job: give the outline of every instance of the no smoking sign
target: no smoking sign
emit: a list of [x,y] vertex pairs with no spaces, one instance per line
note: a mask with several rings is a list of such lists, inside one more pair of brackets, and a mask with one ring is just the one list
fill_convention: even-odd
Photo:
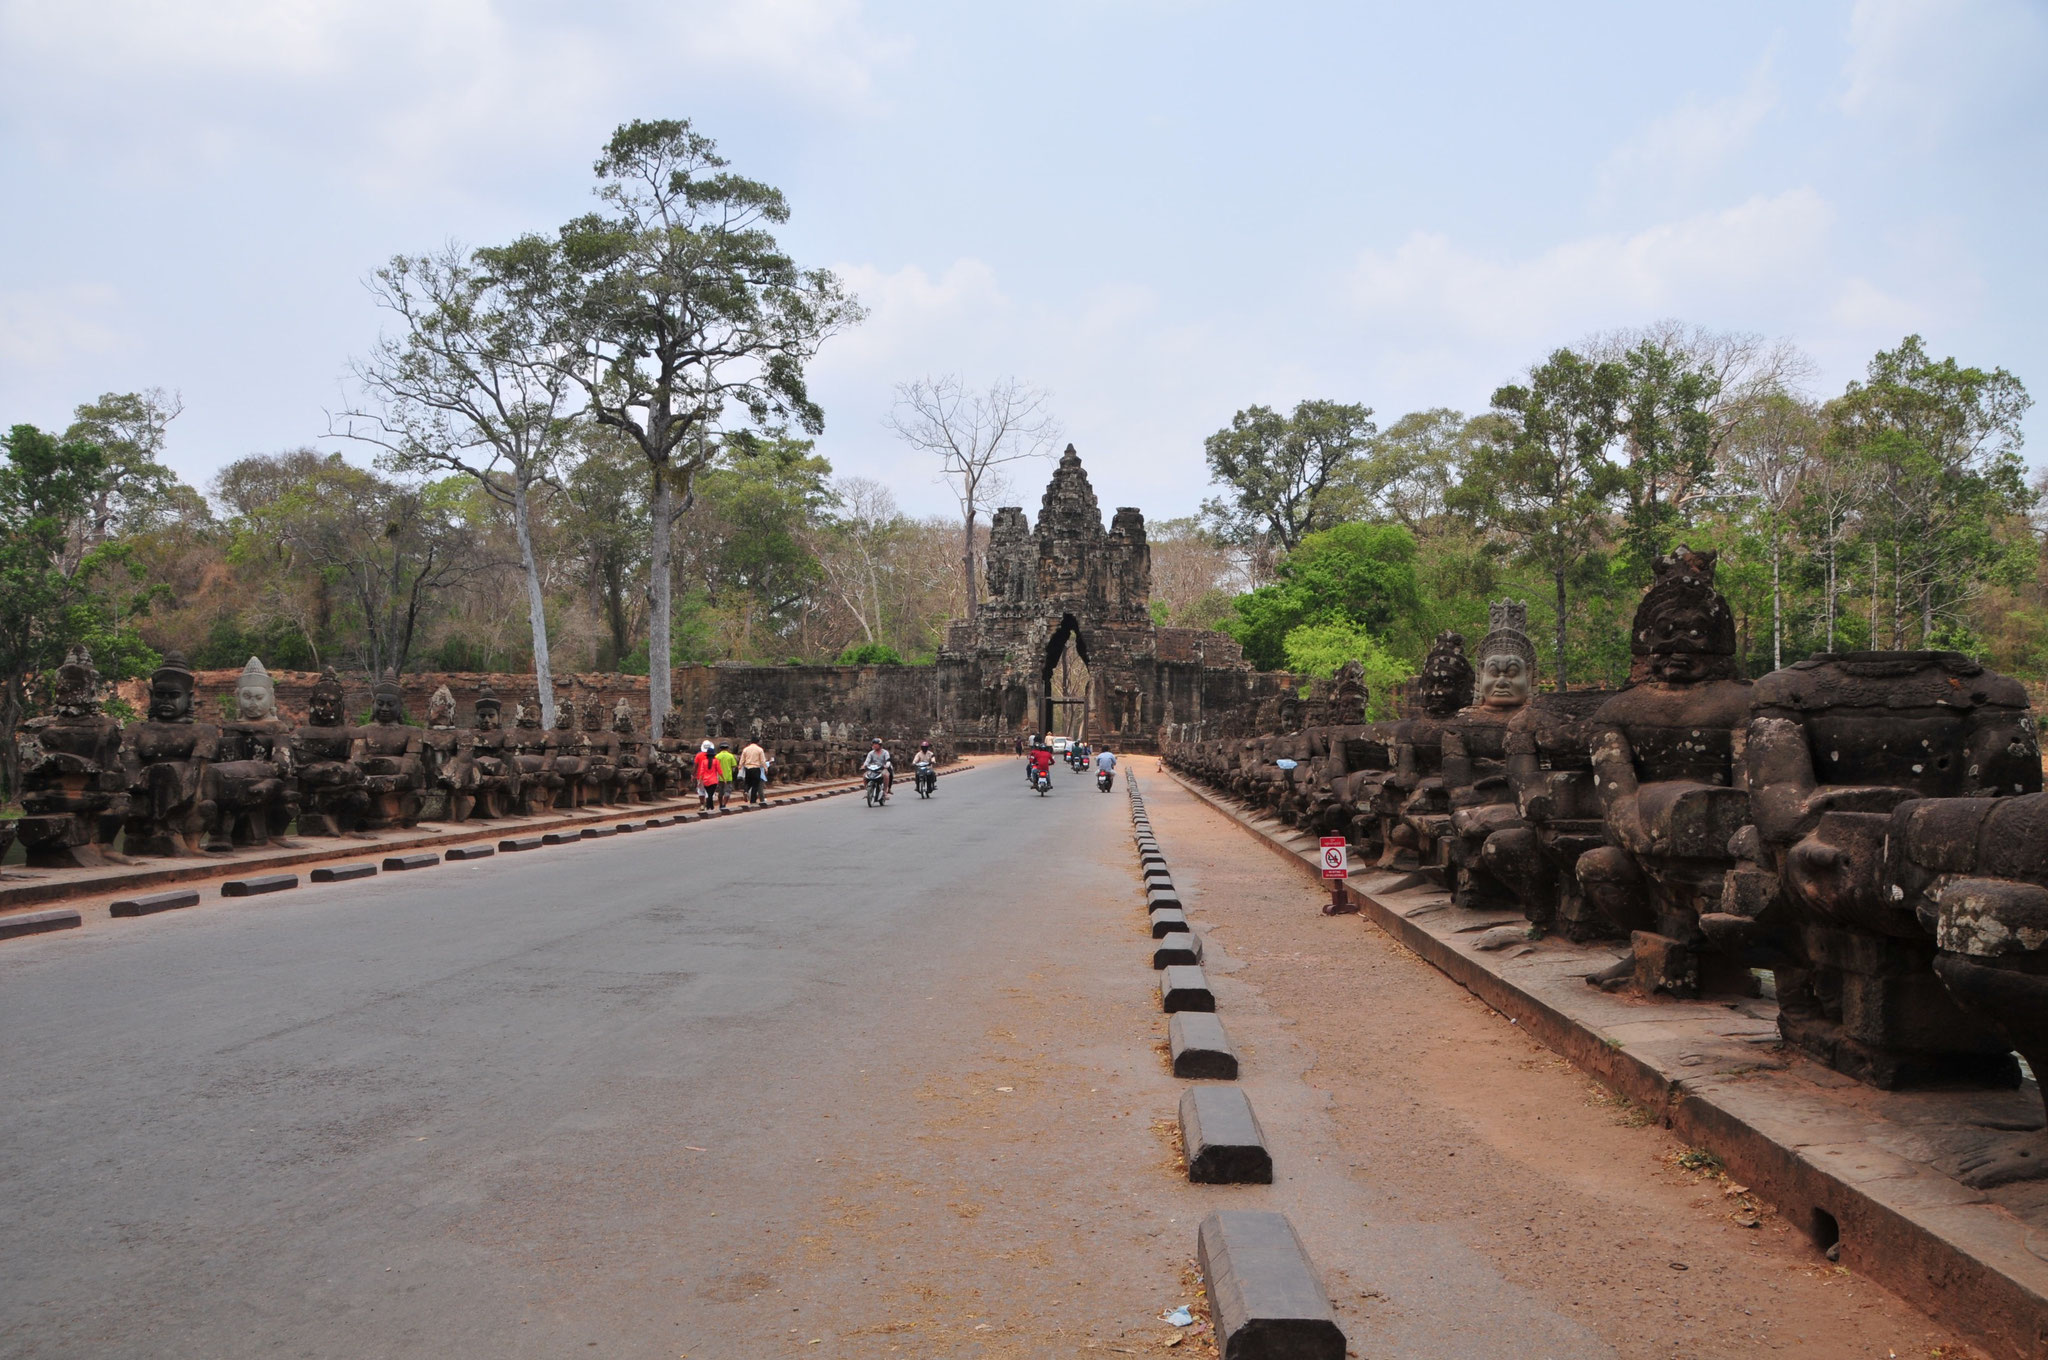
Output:
[[1348,879],[1348,846],[1345,838],[1341,836],[1325,836],[1320,839],[1322,874],[1323,879]]

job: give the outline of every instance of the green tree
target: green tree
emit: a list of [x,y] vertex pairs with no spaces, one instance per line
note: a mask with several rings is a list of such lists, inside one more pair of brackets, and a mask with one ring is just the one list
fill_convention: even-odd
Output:
[[1646,341],[1629,350],[1620,363],[1625,382],[1616,421],[1625,457],[1624,496],[1621,537],[1630,571],[1638,583],[1647,583],[1655,556],[1666,551],[1701,499],[1714,491],[1716,478],[1715,422],[1709,408],[1719,391],[1720,381],[1666,347]]
[[351,366],[358,388],[367,400],[341,415],[337,432],[380,448],[380,464],[400,473],[429,475],[451,471],[470,478],[511,517],[524,577],[536,690],[545,725],[554,722],[554,699],[542,574],[533,543],[532,501],[537,489],[553,483],[559,461],[572,441],[575,390],[559,334],[551,334],[545,310],[520,286],[451,247],[436,255],[397,256],[368,282],[373,298],[398,321],[398,333],[382,336],[370,355]]
[[[639,450],[650,473],[650,656],[672,656],[672,525],[690,505],[694,479],[721,447],[720,437],[736,419],[764,427],[787,422],[816,435],[824,416],[805,385],[804,368],[827,336],[861,318],[860,308],[829,270],[798,268],[771,231],[789,219],[781,191],[730,172],[714,143],[680,119],[620,125],[594,166],[605,211],[576,218],[550,239],[535,237],[478,253],[478,259],[550,317],[549,335],[575,352],[569,368],[581,384],[593,419],[624,434]],[[670,709],[670,675],[658,665],[650,672],[650,714],[657,725]]]
[[137,393],[109,393],[77,407],[63,440],[91,442],[100,449],[105,463],[90,502],[78,518],[74,536],[81,552],[115,537],[153,530],[168,524],[186,522],[202,524],[211,518],[203,498],[161,461],[169,425],[183,410],[179,396],[152,389]]
[[727,621],[727,655],[749,659],[786,654],[788,647],[780,645],[825,577],[809,545],[808,528],[828,513],[833,501],[829,461],[814,453],[811,441],[739,432],[727,437],[717,458],[697,475],[694,512],[679,525],[678,559],[688,581]]
[[1827,407],[1828,438],[1835,451],[1862,466],[1869,492],[1864,511],[1865,534],[1873,559],[1873,600],[1888,595],[1890,646],[1907,646],[1910,618],[1917,617],[1919,645],[1967,644],[1969,628],[1962,608],[1991,583],[2013,583],[2034,569],[2035,550],[2029,536],[2000,535],[2001,525],[2025,512],[2035,499],[2026,484],[2021,421],[2032,400],[2020,380],[2002,368],[1989,371],[1930,356],[1917,334],[1873,358],[1865,376]]
[[1227,495],[1204,502],[1203,513],[1227,535],[1240,542],[1263,539],[1269,549],[1292,551],[1305,536],[1335,523],[1325,495],[1377,432],[1370,407],[1324,400],[1304,400],[1287,417],[1261,405],[1236,412],[1229,426],[1205,439],[1204,451],[1212,479],[1227,488]]
[[1247,658],[1260,669],[1277,669],[1287,664],[1286,639],[1302,625],[1341,623],[1384,639],[1410,629],[1422,606],[1415,573],[1416,540],[1403,526],[1384,524],[1348,523],[1309,535],[1278,565],[1275,581],[1236,600],[1233,615],[1222,627],[1243,645]]
[[1626,484],[1625,474],[1609,460],[1628,381],[1626,370],[1616,362],[1591,363],[1568,349],[1559,349],[1531,373],[1529,383],[1505,385],[1494,393],[1491,405],[1499,419],[1491,438],[1476,451],[1465,478],[1451,500],[1501,535],[1519,558],[1540,568],[1552,586],[1555,605],[1555,655],[1559,688],[1568,682],[1567,633],[1570,582],[1606,532],[1611,506]]
[[29,424],[15,425],[0,442],[7,460],[0,464],[0,734],[1,773],[10,796],[18,792],[18,757],[13,733],[32,708],[31,682],[58,665],[71,644],[86,644],[103,675],[118,679],[154,665],[156,658],[134,630],[134,619],[147,607],[152,592],[142,588],[124,545],[106,540],[79,552],[75,546],[101,511],[121,473],[98,444],[83,438],[57,438]]

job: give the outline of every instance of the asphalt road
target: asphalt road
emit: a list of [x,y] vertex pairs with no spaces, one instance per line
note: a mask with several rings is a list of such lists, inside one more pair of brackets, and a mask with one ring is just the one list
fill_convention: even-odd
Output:
[[1001,975],[1030,885],[1085,844],[1105,884],[1129,891],[1125,806],[1068,777],[1052,798],[1031,797],[1006,763],[946,778],[928,803],[901,784],[889,807],[869,810],[858,796],[520,855],[199,908],[9,944],[0,960],[5,1103],[0,1132],[0,1351],[23,1355],[680,1354],[750,1354],[706,1315],[777,1287],[747,1263],[764,1233],[779,1245],[824,1190],[804,1180],[890,1139],[890,1112],[861,1109],[861,1068],[914,1078],[944,1067],[967,1018],[929,1004],[937,992]]

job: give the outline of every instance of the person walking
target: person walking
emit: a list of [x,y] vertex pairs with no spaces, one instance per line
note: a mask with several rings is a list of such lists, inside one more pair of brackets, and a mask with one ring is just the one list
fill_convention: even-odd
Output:
[[729,741],[720,741],[715,758],[719,773],[718,805],[721,810],[728,806],[738,767],[738,759],[731,750]]
[[713,806],[719,783],[719,769],[713,741],[704,740],[694,761],[694,773],[699,793],[701,809],[709,811]]
[[750,740],[739,754],[739,765],[744,781],[744,796],[747,804],[759,804],[765,801],[764,789],[765,781],[766,753],[757,740]]

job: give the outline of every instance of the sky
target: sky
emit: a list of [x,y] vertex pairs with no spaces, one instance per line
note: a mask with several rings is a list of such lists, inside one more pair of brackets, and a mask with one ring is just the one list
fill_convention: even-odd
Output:
[[[384,321],[362,281],[390,256],[545,232],[593,207],[591,163],[616,124],[635,118],[689,118],[743,174],[782,188],[793,210],[781,240],[801,265],[833,267],[867,305],[866,323],[827,342],[810,373],[827,422],[818,446],[841,475],[882,479],[914,514],[952,509],[931,464],[884,428],[898,383],[951,372],[978,386],[1009,376],[1044,389],[1106,507],[1137,504],[1153,519],[1193,512],[1207,490],[1200,442],[1244,406],[1324,398],[1369,404],[1383,423],[1427,406],[1483,411],[1494,388],[1591,332],[1669,319],[1794,341],[1815,361],[1814,393],[1829,396],[1910,332],[1965,363],[2005,367],[2048,398],[2048,5],[2038,0],[1860,0],[1856,3],[1251,4],[1126,0],[1008,6],[812,0],[552,4],[454,0],[0,0],[0,424],[65,425],[74,406],[106,392],[162,387],[183,396],[166,461],[199,487],[235,457],[330,441],[349,359],[370,349]],[[1024,467],[1015,498],[1035,509],[1047,468]],[[2029,416],[2029,460],[2048,456],[2048,414]]]

